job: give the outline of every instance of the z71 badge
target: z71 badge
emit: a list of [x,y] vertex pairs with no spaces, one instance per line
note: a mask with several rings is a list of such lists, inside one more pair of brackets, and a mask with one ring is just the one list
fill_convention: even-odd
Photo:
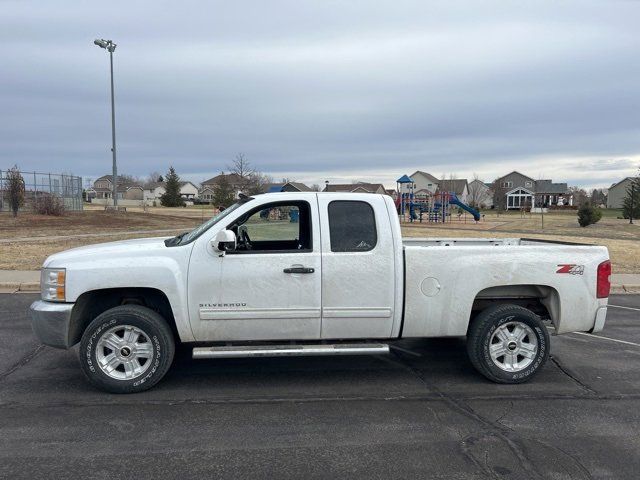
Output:
[[558,269],[556,273],[561,274],[584,275],[584,265],[570,264],[560,264]]

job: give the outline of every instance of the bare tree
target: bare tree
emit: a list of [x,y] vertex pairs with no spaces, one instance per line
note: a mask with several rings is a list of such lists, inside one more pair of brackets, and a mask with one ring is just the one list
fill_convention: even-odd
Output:
[[240,153],[235,158],[232,165],[228,167],[231,173],[240,177],[241,187],[245,193],[252,195],[262,193],[264,193],[265,185],[269,183],[273,183],[272,177],[266,175],[254,168],[244,154]]
[[502,211],[506,210],[507,204],[507,199],[506,194],[509,189],[503,186],[499,179],[498,179],[493,182],[492,189],[494,193],[494,206],[498,211]]
[[315,183],[311,186],[311,190],[315,192],[320,192],[321,190],[321,188],[319,184]]
[[9,205],[14,217],[17,217],[18,211],[24,202],[25,186],[24,180],[17,166],[15,166],[7,171],[7,187],[9,198]]
[[263,193],[265,192],[266,185],[273,182],[271,177],[267,175],[263,174],[259,172],[254,172],[245,180],[243,188],[247,194],[253,195]]
[[472,206],[476,208],[480,207],[487,202],[488,198],[488,188],[484,184],[479,178],[478,174],[474,173],[473,176],[473,181],[469,183],[468,192],[469,190],[468,199],[468,203]]
[[591,194],[591,204],[597,207],[606,204],[606,196],[603,190],[601,189],[593,189],[592,193]]
[[122,175],[118,175],[118,183],[119,185],[126,184],[141,184],[142,182],[140,178],[134,175],[128,174],[120,174]]
[[256,173],[255,169],[243,153],[238,153],[234,159],[232,165],[228,167],[231,172],[239,176],[243,179],[249,179],[252,175]]
[[570,187],[569,191],[573,196],[573,204],[578,206],[582,206],[584,204],[589,202],[588,193],[583,189],[579,187]]
[[151,171],[147,177],[144,182],[145,185],[149,185],[153,183],[161,181],[160,179],[162,178],[162,174],[156,171]]

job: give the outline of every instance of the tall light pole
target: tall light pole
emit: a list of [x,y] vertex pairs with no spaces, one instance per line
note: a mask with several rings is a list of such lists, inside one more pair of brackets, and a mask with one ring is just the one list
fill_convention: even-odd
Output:
[[112,188],[113,186],[112,194],[114,206],[117,206],[117,175],[116,152],[115,116],[114,91],[113,68],[113,53],[117,45],[111,40],[95,39],[94,44],[108,51],[110,58],[110,74],[111,96],[111,111],[112,117],[111,121],[112,125],[112,157],[113,161],[112,170]]

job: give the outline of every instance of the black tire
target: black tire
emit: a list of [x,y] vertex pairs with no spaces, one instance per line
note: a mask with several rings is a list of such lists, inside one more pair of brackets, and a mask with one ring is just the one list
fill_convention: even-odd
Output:
[[[105,311],[91,322],[84,332],[81,340],[79,354],[80,364],[85,375],[92,384],[102,390],[113,393],[135,393],[149,389],[162,379],[170,367],[174,357],[175,345],[173,334],[169,326],[162,316],[150,309],[139,305],[123,305]],[[144,360],[143,365],[139,368],[144,368],[143,372],[132,378],[128,379],[113,378],[102,369],[98,360],[98,348],[102,348],[102,356],[110,351],[110,347],[99,347],[99,342],[103,335],[111,330],[118,336],[118,326],[132,326],[131,332],[141,331],[143,335],[137,337],[136,342],[131,345],[150,344],[148,358],[137,358],[138,366]],[[118,369],[113,369],[111,375],[120,375]],[[134,352],[129,351],[130,359],[136,356],[134,346]],[[116,353],[123,355],[122,349]],[[117,349],[113,349],[114,355]]]
[[[547,329],[538,315],[527,309],[516,305],[508,304],[501,304],[484,309],[471,323],[467,335],[467,349],[470,360],[476,370],[493,382],[513,384],[526,382],[535,376],[541,369],[549,357],[550,341]],[[506,349],[514,349],[514,354],[520,351],[519,343],[513,341],[505,342],[493,337],[499,327],[502,333],[517,324],[523,324],[529,327],[531,333],[524,337],[530,346],[534,339],[537,344],[537,350],[531,359],[522,356],[523,368],[512,371],[507,371],[498,365],[500,357],[494,362],[490,350],[492,340],[501,345],[507,343]],[[534,338],[529,338],[530,334]]]

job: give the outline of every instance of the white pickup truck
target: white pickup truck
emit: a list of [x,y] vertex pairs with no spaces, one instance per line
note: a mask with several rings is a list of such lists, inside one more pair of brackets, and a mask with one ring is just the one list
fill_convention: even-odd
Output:
[[606,247],[517,239],[403,239],[393,199],[386,195],[317,193],[276,193],[246,197],[188,233],[169,238],[129,240],[82,247],[52,255],[43,263],[40,300],[30,305],[34,332],[46,345],[68,349],[79,342],[81,368],[92,383],[107,391],[124,393],[142,391],[156,384],[171,366],[176,342],[193,345],[193,358],[292,355],[382,354],[400,338],[466,336],[469,358],[479,372],[494,382],[515,383],[526,381],[541,369],[549,354],[549,334],[543,321],[551,321],[557,334],[578,331],[599,332],[604,326],[611,268]]

